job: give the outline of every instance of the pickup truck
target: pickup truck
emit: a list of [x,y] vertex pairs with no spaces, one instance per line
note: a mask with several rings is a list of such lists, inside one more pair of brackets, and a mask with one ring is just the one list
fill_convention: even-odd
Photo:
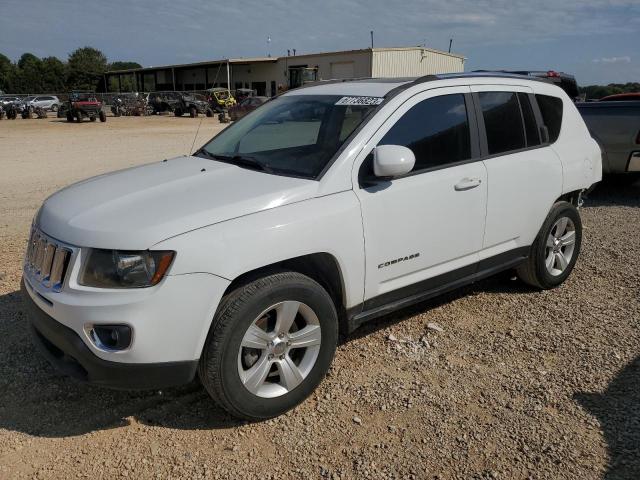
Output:
[[593,138],[599,143],[603,152],[603,173],[615,173],[640,172],[640,101],[628,100],[630,101],[604,101],[577,103],[576,105],[589,129]]

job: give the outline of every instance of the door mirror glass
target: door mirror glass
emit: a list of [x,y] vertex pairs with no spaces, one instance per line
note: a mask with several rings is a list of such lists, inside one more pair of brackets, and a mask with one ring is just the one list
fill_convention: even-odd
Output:
[[413,170],[416,160],[413,151],[406,147],[397,145],[379,145],[374,150],[373,169],[376,177],[391,178],[407,174]]

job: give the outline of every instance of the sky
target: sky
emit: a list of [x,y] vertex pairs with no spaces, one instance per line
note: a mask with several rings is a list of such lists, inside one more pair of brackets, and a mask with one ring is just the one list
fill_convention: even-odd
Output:
[[77,47],[91,46],[102,50],[110,61],[135,61],[146,66],[265,55],[281,56],[294,47],[299,54],[370,47],[370,31],[374,30],[374,47],[423,45],[446,51],[453,37],[453,52],[467,56],[465,70],[486,69],[554,70],[575,74],[580,85],[640,82],[640,0],[405,0],[398,2],[387,0],[265,0],[219,1],[207,0],[0,0],[0,52],[15,61],[26,51],[40,57],[55,56],[63,60]]

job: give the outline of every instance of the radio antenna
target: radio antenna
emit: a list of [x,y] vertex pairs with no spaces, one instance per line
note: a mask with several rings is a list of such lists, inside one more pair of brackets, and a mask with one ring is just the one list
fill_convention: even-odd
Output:
[[201,118],[193,140],[192,145],[189,154],[190,157],[192,155],[194,146],[197,139],[200,128],[201,125],[203,120],[206,115],[203,115]]

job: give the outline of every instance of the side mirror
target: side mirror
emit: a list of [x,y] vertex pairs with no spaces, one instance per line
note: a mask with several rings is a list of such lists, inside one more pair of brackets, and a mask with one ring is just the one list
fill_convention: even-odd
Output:
[[379,145],[374,150],[373,168],[375,177],[392,178],[407,174],[414,168],[415,162],[415,155],[409,148],[397,145]]

